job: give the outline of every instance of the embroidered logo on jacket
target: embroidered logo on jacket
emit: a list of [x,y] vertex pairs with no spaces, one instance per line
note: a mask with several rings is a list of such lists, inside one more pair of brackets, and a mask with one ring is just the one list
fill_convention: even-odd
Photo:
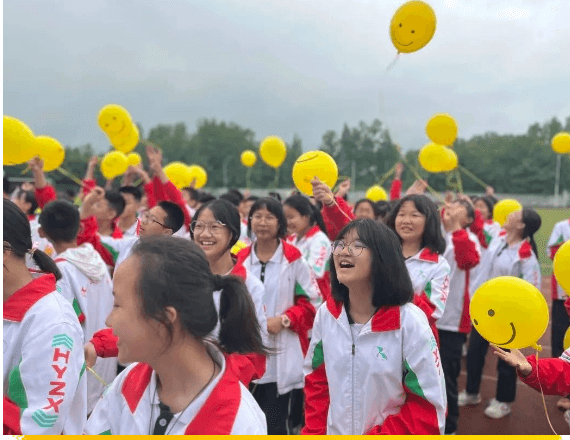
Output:
[[383,360],[387,360],[387,357],[385,353],[383,352],[383,348],[379,346],[377,346],[378,353],[377,353],[376,357],[378,357],[380,356]]

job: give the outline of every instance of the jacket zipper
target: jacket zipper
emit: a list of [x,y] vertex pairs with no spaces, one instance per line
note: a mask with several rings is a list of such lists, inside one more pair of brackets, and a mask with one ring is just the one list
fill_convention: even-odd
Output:
[[351,373],[351,386],[352,388],[351,393],[352,403],[351,407],[352,417],[352,435],[356,435],[355,432],[354,423],[355,425],[354,416],[354,367],[355,359],[354,361],[355,349],[355,345],[353,341],[352,348],[352,352]]

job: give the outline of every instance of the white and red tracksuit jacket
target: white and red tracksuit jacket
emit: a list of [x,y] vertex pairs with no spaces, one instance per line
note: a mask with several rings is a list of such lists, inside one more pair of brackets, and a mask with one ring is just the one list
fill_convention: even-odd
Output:
[[316,280],[321,296],[311,304],[317,309],[324,300],[330,296],[330,274],[328,268],[329,258],[332,252],[331,243],[326,234],[320,229],[318,225],[314,225],[300,240],[295,233],[287,238],[287,242],[298,248],[309,265]]
[[[112,310],[114,301],[113,296],[113,285],[106,265],[100,256],[88,242],[79,247],[66,250],[57,257],[55,261],[62,274],[62,279],[57,283],[61,290],[61,294],[70,301],[78,317],[84,332],[84,340],[89,341],[95,332],[105,327],[105,320]],[[109,358],[105,359],[98,359],[92,369],[107,383],[111,383],[116,376],[117,366],[117,358]],[[88,398],[87,413],[91,412],[104,391],[104,387],[95,376],[90,373],[87,377]]]
[[476,236],[470,231],[466,229],[461,229],[452,233],[445,233],[446,245],[444,256],[450,267],[450,278],[449,293],[443,315],[439,319],[436,323],[436,327],[441,330],[463,333],[469,333],[471,329],[471,323],[469,314],[470,293],[470,270],[479,264],[481,255],[480,244]]
[[3,380],[4,394],[19,407],[20,426],[23,435],[74,434],[82,434],[87,416],[86,400],[87,396],[83,343],[83,332],[70,303],[57,292],[55,276],[50,274],[38,277],[9,297],[3,304],[3,338],[4,342],[3,363]]
[[305,426],[301,432],[306,435],[417,434],[443,435],[447,405],[444,376],[440,360],[438,347],[424,313],[412,304],[380,308],[368,323],[364,325],[354,341],[344,305],[331,297],[319,309],[316,316],[310,348],[304,363],[305,381]]
[[321,212],[330,240],[335,240],[338,234],[342,229],[346,225],[356,218],[352,209],[344,199],[340,197],[335,197],[336,204],[327,205],[323,204]]
[[443,256],[433,252],[427,248],[423,248],[415,255],[405,260],[406,264],[412,283],[414,291],[414,304],[425,312],[435,337],[438,342],[438,335],[435,324],[439,318],[443,315],[449,291],[450,279],[450,267],[447,261]]
[[[570,239],[570,217],[569,219],[563,220],[557,223],[554,227],[547,244],[548,253],[550,258],[553,259],[560,246]],[[551,282],[552,290],[552,299],[565,300],[569,295],[557,282],[554,274],[552,274]]]
[[247,247],[238,253],[238,260],[250,271],[263,282],[266,292],[264,302],[267,317],[278,317],[286,314],[292,323],[288,329],[284,329],[276,335],[269,335],[269,346],[276,350],[276,354],[268,356],[266,374],[256,382],[261,384],[276,383],[280,396],[294,389],[302,389],[304,382],[302,366],[304,357],[308,348],[308,332],[312,327],[315,314],[315,309],[311,303],[318,295],[315,281],[307,262],[303,258],[300,250],[281,239],[277,249],[264,268],[252,248],[254,245]]
[[[196,399],[181,413],[173,417],[166,429],[166,433],[170,435],[227,435],[231,434],[244,435],[267,434],[267,429],[265,416],[252,396],[244,385],[228,370],[222,353],[209,343],[208,349],[212,357],[221,367],[221,371]],[[86,426],[85,433],[92,435],[102,434],[117,435],[146,435],[152,433],[160,412],[158,396],[156,392],[157,375],[148,364],[134,363],[125,369],[110,386],[91,415]]]
[[[226,355],[227,366],[233,373],[245,386],[249,386],[251,381],[260,378],[264,375],[266,368],[266,357],[256,353],[243,354],[237,353]],[[267,322],[263,302],[265,291],[262,283],[246,269],[243,265],[238,262],[234,267],[230,273],[243,279],[253,300],[264,344],[267,344],[268,337],[267,332]],[[96,332],[90,341],[94,346],[98,357],[105,358],[118,356],[117,338],[110,328],[105,328]],[[213,292],[216,309],[219,312],[221,290]],[[214,339],[218,340],[219,328],[219,322],[211,335]]]
[[537,360],[535,355],[528,356],[527,360],[532,366],[532,371],[528,376],[524,376],[519,373],[519,377],[524,383],[538,391],[542,391],[547,395],[557,395],[567,397],[570,393],[570,349],[568,349],[558,358],[546,358]]

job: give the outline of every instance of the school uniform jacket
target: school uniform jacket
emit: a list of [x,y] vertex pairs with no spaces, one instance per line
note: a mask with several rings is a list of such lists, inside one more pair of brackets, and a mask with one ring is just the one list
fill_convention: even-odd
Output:
[[417,434],[443,434],[446,414],[446,399],[445,382],[437,345],[424,313],[412,304],[380,308],[368,323],[364,325],[354,342],[346,310],[341,302],[337,302],[332,297],[318,309],[310,348],[304,363],[305,381],[305,426],[301,432],[306,435]]
[[443,315],[449,291],[450,279],[450,267],[447,261],[444,257],[433,252],[428,247],[420,250],[417,254],[407,259],[406,264],[412,283],[414,291],[414,304],[425,312],[437,341],[438,337],[435,325],[436,321]]
[[[277,351],[276,355],[269,356],[265,375],[257,383],[276,383],[280,396],[294,389],[299,389],[303,387],[304,381],[302,368],[304,356],[308,348],[308,338],[307,333],[312,327],[315,314],[315,310],[311,303],[311,299],[315,300],[318,295],[313,276],[299,249],[282,240],[271,259],[267,263],[264,284],[266,292],[264,303],[267,317],[277,317],[286,314],[291,321],[290,329],[284,329],[276,335],[269,335],[269,345]],[[252,245],[239,252],[237,256],[239,262],[260,279],[261,263],[252,249]]]
[[[211,355],[221,367],[221,372],[183,412],[175,415],[166,429],[166,434],[179,435],[226,435],[233,434],[244,435],[267,434],[266,420],[265,416],[249,392],[227,368],[223,355],[209,343],[208,348]],[[142,363],[134,363],[125,369],[110,386],[91,415],[86,426],[85,433],[92,435],[102,434],[117,435],[142,435],[152,433],[160,411],[156,391],[156,374],[149,365]]]
[[527,376],[518,373],[520,379],[528,385],[538,391],[542,390],[544,394],[551,395],[567,396],[570,395],[570,349],[568,349],[558,358],[546,358],[537,360],[535,355],[528,356],[527,361],[532,365],[532,372]]
[[[86,243],[79,247],[67,250],[58,256],[55,261],[62,274],[62,279],[57,283],[61,290],[62,295],[71,303],[80,321],[84,334],[84,340],[89,341],[95,332],[105,327],[105,320],[112,310],[114,301],[112,282],[106,265],[90,243]],[[98,359],[92,369],[107,383],[111,383],[116,376],[117,358]],[[88,399],[87,412],[91,412],[104,391],[104,387],[94,375],[88,373],[87,378]]]
[[311,303],[316,309],[330,294],[331,289],[330,284],[330,274],[328,268],[329,258],[332,252],[331,243],[326,234],[322,232],[319,226],[315,225],[306,233],[304,237],[298,240],[296,234],[287,237],[287,242],[298,248],[309,265],[316,280],[321,296],[315,301]]
[[321,212],[328,234],[329,238],[334,241],[342,228],[356,218],[350,205],[341,197],[335,197],[336,204],[335,202],[330,205],[323,204]]
[[[557,223],[554,227],[547,244],[548,252],[551,259],[553,259],[560,246],[570,239],[570,217],[569,219],[563,220]],[[551,282],[552,290],[552,299],[565,300],[569,295],[557,282],[554,274],[552,274]]]
[[470,293],[470,271],[479,264],[481,255],[479,242],[476,236],[470,231],[466,229],[461,229],[452,233],[445,233],[446,245],[444,256],[450,267],[450,277],[449,292],[445,308],[443,314],[436,323],[437,329],[462,333],[469,333],[471,329],[471,323],[469,314]]
[[57,292],[55,277],[51,274],[38,277],[8,298],[3,305],[3,339],[4,343],[3,362],[3,380],[4,394],[20,408],[20,424],[22,433],[26,435],[73,434],[77,435],[82,433],[87,415],[86,406],[86,383],[83,344],[83,333],[70,303]]

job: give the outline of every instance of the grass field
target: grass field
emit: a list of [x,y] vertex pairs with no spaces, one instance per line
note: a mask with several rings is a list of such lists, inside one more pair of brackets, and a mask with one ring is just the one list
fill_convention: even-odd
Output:
[[555,224],[563,219],[567,219],[570,215],[570,210],[566,208],[562,209],[540,209],[535,209],[542,218],[542,223],[541,227],[535,236],[535,240],[537,245],[539,255],[538,256],[542,266],[542,272],[543,276],[550,275],[552,272],[552,263],[546,251],[546,245]]

